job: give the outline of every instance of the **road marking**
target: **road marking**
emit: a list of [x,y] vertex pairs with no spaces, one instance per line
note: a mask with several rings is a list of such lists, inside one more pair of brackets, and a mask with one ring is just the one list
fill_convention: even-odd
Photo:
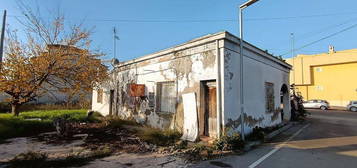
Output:
[[286,145],[289,141],[295,137],[303,131],[303,129],[307,128],[310,124],[306,124],[305,126],[300,129],[296,132],[284,142],[280,144],[275,146],[275,148],[265,155],[250,165],[249,164],[249,168],[255,168],[257,166],[266,159],[273,154],[279,150]]

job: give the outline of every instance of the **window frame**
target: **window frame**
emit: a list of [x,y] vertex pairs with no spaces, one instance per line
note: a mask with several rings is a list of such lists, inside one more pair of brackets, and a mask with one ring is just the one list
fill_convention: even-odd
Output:
[[[157,113],[170,114],[175,114],[176,112],[177,98],[176,83],[173,81],[165,81],[163,82],[157,82],[156,85],[156,97],[155,106],[155,110]],[[163,85],[168,85],[168,84],[172,85],[174,88],[175,92],[175,96],[171,98],[173,101],[172,107],[173,111],[163,111],[161,107],[162,101],[162,93]]]
[[[265,110],[267,113],[271,113],[274,112],[275,108],[275,91],[274,87],[275,87],[274,83],[270,82],[265,82],[264,87],[265,85]],[[271,87],[272,91],[272,95],[268,95],[268,87]],[[269,102],[270,98],[272,102]]]

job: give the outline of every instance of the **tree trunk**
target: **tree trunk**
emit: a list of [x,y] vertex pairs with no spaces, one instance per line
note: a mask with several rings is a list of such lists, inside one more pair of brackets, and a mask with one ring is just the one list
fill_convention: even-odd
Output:
[[12,113],[14,116],[18,116],[19,114],[18,108],[18,104],[11,104],[11,109]]

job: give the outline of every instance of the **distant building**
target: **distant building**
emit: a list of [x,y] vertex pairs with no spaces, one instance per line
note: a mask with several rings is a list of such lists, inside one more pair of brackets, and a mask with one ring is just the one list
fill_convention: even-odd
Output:
[[290,77],[290,83],[295,84],[298,92],[303,96],[305,100],[316,99],[323,99],[329,101],[331,106],[346,106],[350,100],[357,100],[357,49],[353,49],[340,51],[335,51],[333,46],[329,46],[329,53],[325,53],[310,55],[299,55],[293,58],[285,60],[294,67],[293,68]]
[[[239,39],[227,31],[201,37],[162,51],[125,62],[119,63],[112,72],[112,80],[100,88],[93,90],[92,109],[106,115],[116,115],[126,119],[134,119],[139,122],[161,129],[168,128],[174,129],[184,132],[196,132],[200,136],[218,137],[223,130],[240,131],[241,125],[241,116],[239,75],[239,57]],[[252,45],[244,42],[244,97],[245,105],[244,120],[245,134],[250,133],[255,126],[262,127],[274,126],[290,118],[289,83],[289,73],[291,66],[283,61]],[[190,127],[184,127],[188,123]]]

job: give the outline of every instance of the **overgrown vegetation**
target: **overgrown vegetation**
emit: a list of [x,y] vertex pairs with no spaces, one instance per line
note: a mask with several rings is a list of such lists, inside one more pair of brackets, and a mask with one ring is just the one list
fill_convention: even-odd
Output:
[[182,136],[181,133],[180,133],[176,131],[167,129],[168,130],[162,130],[153,128],[145,127],[145,128],[138,130],[137,134],[140,138],[141,139],[149,143],[154,144],[160,146],[167,146],[174,145],[180,138]]
[[267,131],[269,130],[264,128],[263,128],[256,126],[255,128],[254,126],[252,133],[251,133],[247,136],[247,140],[252,141],[264,141],[265,136]]
[[10,138],[24,136],[32,136],[42,132],[53,131],[54,127],[52,123],[55,118],[67,116],[68,120],[76,122],[80,122],[87,121],[86,112],[85,110],[54,110],[50,111],[39,111],[23,112],[17,117],[10,114],[0,114],[0,140]]
[[223,135],[220,139],[217,139],[214,143],[215,150],[216,149],[222,151],[226,151],[231,150],[233,151],[240,150],[244,147],[244,143],[241,138],[240,134],[236,133],[232,133],[232,135],[226,135],[228,134]]

